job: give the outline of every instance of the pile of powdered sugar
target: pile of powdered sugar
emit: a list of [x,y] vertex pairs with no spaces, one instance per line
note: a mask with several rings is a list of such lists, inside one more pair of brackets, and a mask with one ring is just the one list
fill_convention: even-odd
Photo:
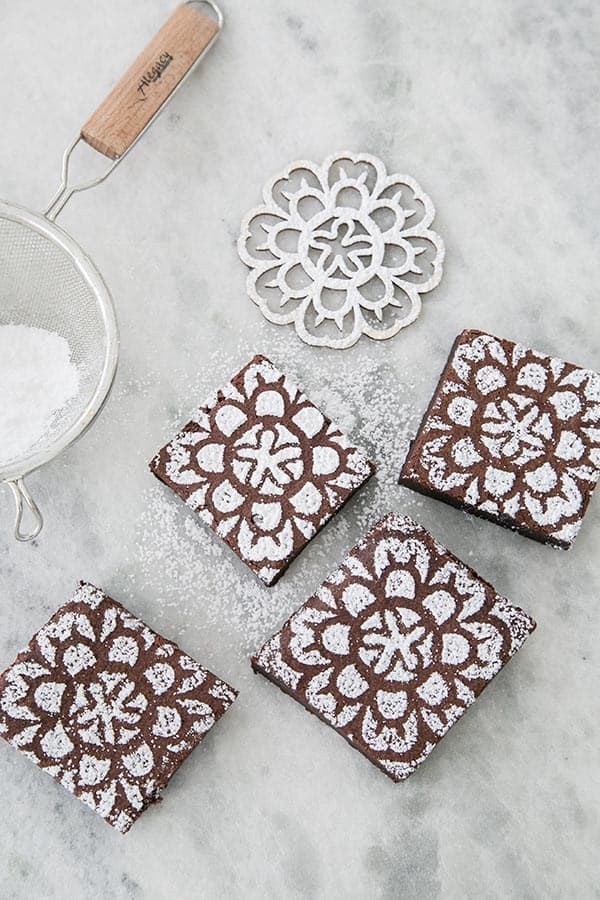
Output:
[[[377,466],[377,473],[353,498],[349,508],[337,514],[308,546],[275,587],[267,588],[232,554],[231,550],[163,485],[149,477],[143,505],[144,510],[137,525],[135,547],[128,564],[132,593],[143,587],[154,599],[157,620],[168,618],[171,634],[174,623],[182,635],[200,619],[210,629],[241,641],[245,652],[252,652],[294,611],[339,563],[343,555],[384,514],[395,507],[402,488],[396,486],[399,471],[420,418],[413,401],[414,374],[408,382],[379,354],[374,358],[354,358],[352,366],[341,368],[338,354],[320,358],[316,368],[302,347],[295,351],[286,347],[285,354],[271,354],[271,358],[304,389],[308,397],[360,447]],[[164,440],[175,434],[195,407],[221,386],[258,351],[256,347],[242,341],[234,354],[217,350],[203,361],[202,370],[184,377],[184,391],[178,390],[183,406],[165,426]],[[417,494],[410,500],[413,509],[423,503]]]
[[80,382],[78,370],[72,359],[69,343],[62,336],[44,329],[20,324],[0,325],[0,465],[27,457],[38,442],[48,434],[57,416],[78,393]]

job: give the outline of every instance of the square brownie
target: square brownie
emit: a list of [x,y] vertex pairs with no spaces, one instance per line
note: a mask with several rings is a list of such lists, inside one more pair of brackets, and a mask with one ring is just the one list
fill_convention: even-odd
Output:
[[403,466],[399,483],[518,531],[541,542],[568,550],[579,530],[593,490],[600,474],[600,376],[596,373],[480,331],[466,330],[458,336],[431,402]]
[[155,632],[96,587],[82,582],[71,600],[60,608],[0,677],[0,734],[122,833],[126,833],[148,805],[161,799],[161,792],[181,764],[232,703],[238,693]]
[[329,725],[396,782],[408,778],[523,643],[536,626],[534,620],[503,597],[408,517],[389,513],[357,545],[322,586],[252,658],[252,666]]
[[152,472],[179,495],[229,546],[268,586],[273,585],[297,554],[374,472],[374,466],[358,448],[304,395],[297,385],[263,356],[256,356],[214,397],[207,402],[149,464]]

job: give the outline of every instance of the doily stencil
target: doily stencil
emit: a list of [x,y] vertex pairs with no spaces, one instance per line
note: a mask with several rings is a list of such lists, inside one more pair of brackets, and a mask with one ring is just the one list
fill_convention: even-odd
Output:
[[331,156],[320,165],[307,161],[295,162],[265,185],[262,205],[250,211],[243,221],[238,246],[240,257],[250,268],[247,281],[248,294],[269,321],[279,325],[293,324],[300,338],[311,345],[342,349],[353,346],[363,334],[378,341],[390,338],[416,319],[421,309],[421,294],[432,290],[441,279],[445,249],[441,237],[430,228],[435,212],[433,203],[411,176],[388,174],[382,161],[372,155],[344,153]]

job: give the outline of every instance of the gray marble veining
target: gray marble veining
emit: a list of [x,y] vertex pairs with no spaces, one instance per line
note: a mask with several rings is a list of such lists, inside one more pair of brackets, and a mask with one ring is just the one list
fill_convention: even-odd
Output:
[[[9,900],[65,898],[132,900],[207,898],[589,899],[600,896],[598,670],[600,497],[595,498],[573,550],[554,551],[396,486],[396,475],[455,335],[464,327],[482,328],[592,368],[600,367],[598,139],[600,135],[600,10],[595,3],[543,0],[398,2],[226,0],[226,31],[192,81],[105,186],[73,200],[60,218],[98,264],[114,294],[122,335],[121,363],[112,397],[97,424],[79,443],[29,480],[48,519],[35,545],[12,543],[10,494],[0,495],[0,665],[2,669],[82,577],[95,582],[242,691],[234,707],[175,777],[161,805],[147,812],[123,839],[10,747],[0,746],[3,825],[0,831],[0,896]],[[247,657],[322,580],[365,528],[390,508],[411,514],[540,623],[536,634],[410,781],[395,787],[333,733],[249,670]],[[379,154],[390,171],[410,172],[433,198],[447,250],[446,273],[416,322],[385,346],[363,341],[343,354],[303,347],[291,330],[269,326],[245,295],[245,271],[234,248],[241,219],[259,201],[262,184],[294,158],[320,159],[341,148]],[[379,474],[324,531],[272,591],[261,587],[151,476],[145,464],[194,404],[258,350],[291,367],[311,395],[358,438],[379,464]],[[40,208],[55,190],[63,147],[173,5],[167,0],[101,0],[96,4],[1,2],[2,197]]]

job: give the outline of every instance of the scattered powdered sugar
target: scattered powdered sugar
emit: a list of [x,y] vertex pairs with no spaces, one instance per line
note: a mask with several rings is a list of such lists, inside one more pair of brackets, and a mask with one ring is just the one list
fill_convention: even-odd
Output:
[[35,446],[49,431],[57,414],[76,396],[79,390],[79,373],[72,360],[69,344],[62,336],[44,329],[20,324],[0,325],[0,383],[2,387],[0,406],[0,465],[26,457]]
[[[150,477],[144,496],[144,511],[138,523],[135,546],[129,565],[133,591],[146,590],[156,602],[156,621],[168,616],[172,633],[174,622],[181,635],[199,618],[207,628],[241,641],[244,652],[252,652],[320,585],[354,543],[385,513],[398,505],[402,491],[403,507],[421,507],[422,499],[396,485],[400,468],[419,422],[422,405],[414,402],[414,373],[408,383],[383,356],[354,358],[351,365],[341,364],[339,356],[327,355],[318,358],[318,366],[305,348],[294,350],[288,344],[283,352],[267,352],[267,356],[302,387],[311,401],[338,425],[378,468],[376,474],[309,544],[275,587],[266,588],[188,508],[163,486]],[[168,439],[204,399],[230,379],[231,375],[263,348],[243,341],[234,352],[215,351],[204,360],[200,371],[192,369],[177,392],[182,404],[171,421],[165,420],[164,439]]]

